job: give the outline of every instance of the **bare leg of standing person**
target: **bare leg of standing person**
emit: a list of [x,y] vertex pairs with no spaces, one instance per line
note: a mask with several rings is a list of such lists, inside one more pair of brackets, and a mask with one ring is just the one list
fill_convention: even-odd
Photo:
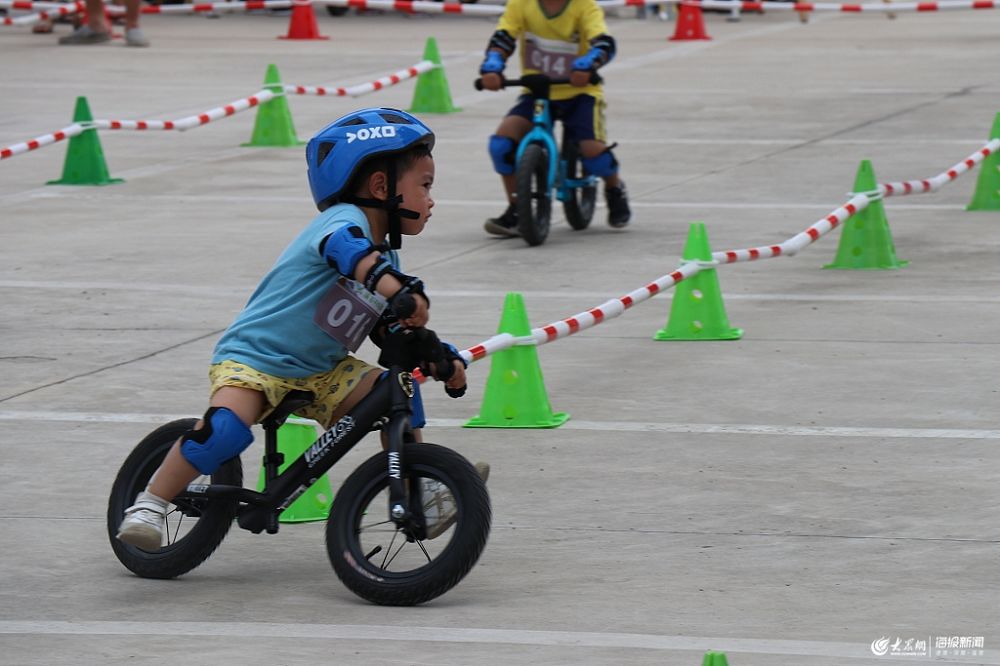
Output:
[[58,43],[62,45],[82,45],[97,44],[109,41],[112,38],[104,17],[104,5],[103,0],[86,0],[87,24],[82,25],[69,35],[60,38]]

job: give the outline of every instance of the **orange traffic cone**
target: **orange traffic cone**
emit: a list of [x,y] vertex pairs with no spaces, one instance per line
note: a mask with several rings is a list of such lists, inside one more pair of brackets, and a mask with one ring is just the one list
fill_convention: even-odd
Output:
[[710,40],[711,38],[707,35],[704,24],[702,11],[700,6],[681,2],[677,20],[675,34],[668,39],[673,41],[694,40]]
[[293,6],[287,35],[278,38],[284,39],[307,40],[326,40],[330,37],[320,35],[314,11],[310,0],[293,0]]

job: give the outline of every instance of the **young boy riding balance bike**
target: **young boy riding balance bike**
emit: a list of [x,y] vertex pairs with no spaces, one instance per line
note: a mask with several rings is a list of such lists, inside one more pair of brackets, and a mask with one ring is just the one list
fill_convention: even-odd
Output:
[[[625,185],[618,175],[619,165],[606,141],[604,115],[605,105],[601,83],[590,83],[592,73],[612,60],[616,51],[615,40],[608,34],[603,11],[594,0],[509,0],[488,45],[485,58],[480,69],[483,87],[489,90],[499,90],[503,83],[502,76],[506,62],[520,43],[522,74],[543,73],[554,79],[569,79],[569,83],[553,84],[550,93],[553,118],[561,121],[568,134],[579,143],[584,171],[604,179],[609,225],[614,228],[626,227],[631,217]],[[505,212],[498,217],[487,219],[485,231],[498,236],[517,236],[515,157],[518,143],[532,127],[532,98],[523,94],[489,139],[489,152],[495,169],[501,176],[509,204]]]
[[[386,327],[421,328],[429,322],[429,302],[419,278],[401,272],[397,255],[402,235],[415,236],[426,227],[434,203],[430,193],[435,173],[432,130],[412,115],[391,108],[368,108],[344,116],[320,131],[307,145],[308,177],[314,201],[321,211],[282,253],[215,348],[209,373],[211,383],[210,406],[202,419],[173,445],[146,489],[126,511],[117,536],[123,542],[154,552],[162,546],[165,513],[171,500],[200,475],[209,475],[248,447],[254,438],[249,427],[266,417],[290,390],[312,391],[316,401],[296,412],[328,428],[372,390],[381,370],[351,356],[371,329],[375,344]],[[382,319],[360,328],[360,319],[337,316],[331,309],[353,297],[382,312]],[[465,364],[453,346],[442,344],[443,362],[455,366],[446,384],[450,394],[459,395],[466,385]],[[455,517],[442,514],[427,530],[429,539],[441,534]],[[419,392],[413,396],[413,428],[424,426]],[[479,462],[477,471],[485,481],[489,467]]]

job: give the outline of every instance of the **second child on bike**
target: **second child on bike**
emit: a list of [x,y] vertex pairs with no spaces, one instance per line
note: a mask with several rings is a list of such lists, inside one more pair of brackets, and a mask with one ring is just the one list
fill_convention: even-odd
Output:
[[[321,130],[307,145],[308,178],[313,198],[320,212],[282,253],[215,348],[209,372],[211,387],[210,407],[198,424],[175,443],[149,484],[126,513],[117,536],[122,541],[153,552],[161,547],[165,513],[171,500],[199,475],[210,475],[227,460],[239,455],[254,440],[250,427],[268,415],[290,390],[312,391],[316,401],[296,413],[329,427],[367,395],[380,375],[380,369],[350,355],[373,326],[425,327],[429,319],[429,302],[419,278],[401,272],[398,256],[402,235],[414,236],[422,232],[435,205],[430,192],[434,179],[433,132],[417,118],[405,112],[386,108],[368,108],[346,115]],[[443,345],[444,360],[455,368],[446,385],[454,391],[465,387],[465,364],[453,346]],[[342,317],[332,309],[355,298],[360,312],[382,312],[382,318]],[[442,514],[428,529],[429,539],[442,532],[455,517]],[[418,392],[413,398],[414,428],[423,427],[423,414]],[[405,300],[408,312],[395,321],[392,315]],[[484,481],[489,467],[481,463],[476,466]],[[447,503],[436,497],[438,507]]]
[[[603,179],[608,210],[608,224],[615,228],[626,227],[631,217],[625,185],[619,176],[619,164],[606,140],[604,95],[601,84],[590,82],[592,73],[612,60],[616,51],[615,39],[608,34],[603,11],[595,0],[509,0],[488,44],[485,58],[480,69],[483,87],[490,90],[500,90],[503,82],[502,76],[507,60],[520,45],[521,74],[543,73],[554,79],[569,79],[569,83],[553,85],[550,92],[553,117],[562,122],[568,134],[579,143],[584,170]],[[509,204],[503,215],[486,220],[486,232],[502,236],[517,236],[517,215],[514,201],[516,188],[514,159],[518,143],[532,127],[532,101],[529,95],[522,95],[489,139],[489,152],[495,169],[501,176]]]

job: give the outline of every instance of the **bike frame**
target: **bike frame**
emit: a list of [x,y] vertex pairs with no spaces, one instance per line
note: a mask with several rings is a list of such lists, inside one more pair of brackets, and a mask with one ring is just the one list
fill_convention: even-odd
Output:
[[[522,84],[530,90],[534,98],[534,104],[532,121],[533,127],[522,139],[515,154],[515,163],[519,163],[527,146],[535,143],[542,144],[547,150],[549,164],[546,189],[549,193],[556,187],[557,200],[566,201],[572,197],[572,190],[593,185],[598,178],[593,175],[587,175],[580,178],[567,178],[567,166],[555,138],[554,123],[551,113],[549,94],[549,86],[553,83],[564,83],[569,81],[544,79],[537,75],[527,75],[516,81],[507,81],[509,85]],[[563,143],[567,140],[564,134]]]
[[264,419],[266,452],[264,458],[265,482],[263,492],[257,492],[244,487],[219,484],[191,484],[174,499],[179,500],[202,500],[206,498],[235,499],[241,503],[238,515],[238,526],[255,533],[278,531],[278,516],[373,430],[384,429],[388,434],[389,517],[399,527],[419,528],[423,518],[419,501],[412,501],[419,493],[408,498],[407,484],[403,480],[403,444],[414,440],[410,423],[413,375],[394,365],[377,382],[370,393],[326,431],[281,473],[276,472],[284,457],[277,450],[277,430],[290,412],[303,405],[298,404],[286,409],[282,416]]
[[551,192],[556,183],[557,172],[557,165],[559,161],[559,150],[554,135],[552,118],[548,98],[536,97],[534,101],[533,120],[533,127],[523,138],[517,148],[515,163],[519,163],[527,147],[535,142],[541,144],[547,149],[549,157],[549,164],[547,180],[547,191]]

